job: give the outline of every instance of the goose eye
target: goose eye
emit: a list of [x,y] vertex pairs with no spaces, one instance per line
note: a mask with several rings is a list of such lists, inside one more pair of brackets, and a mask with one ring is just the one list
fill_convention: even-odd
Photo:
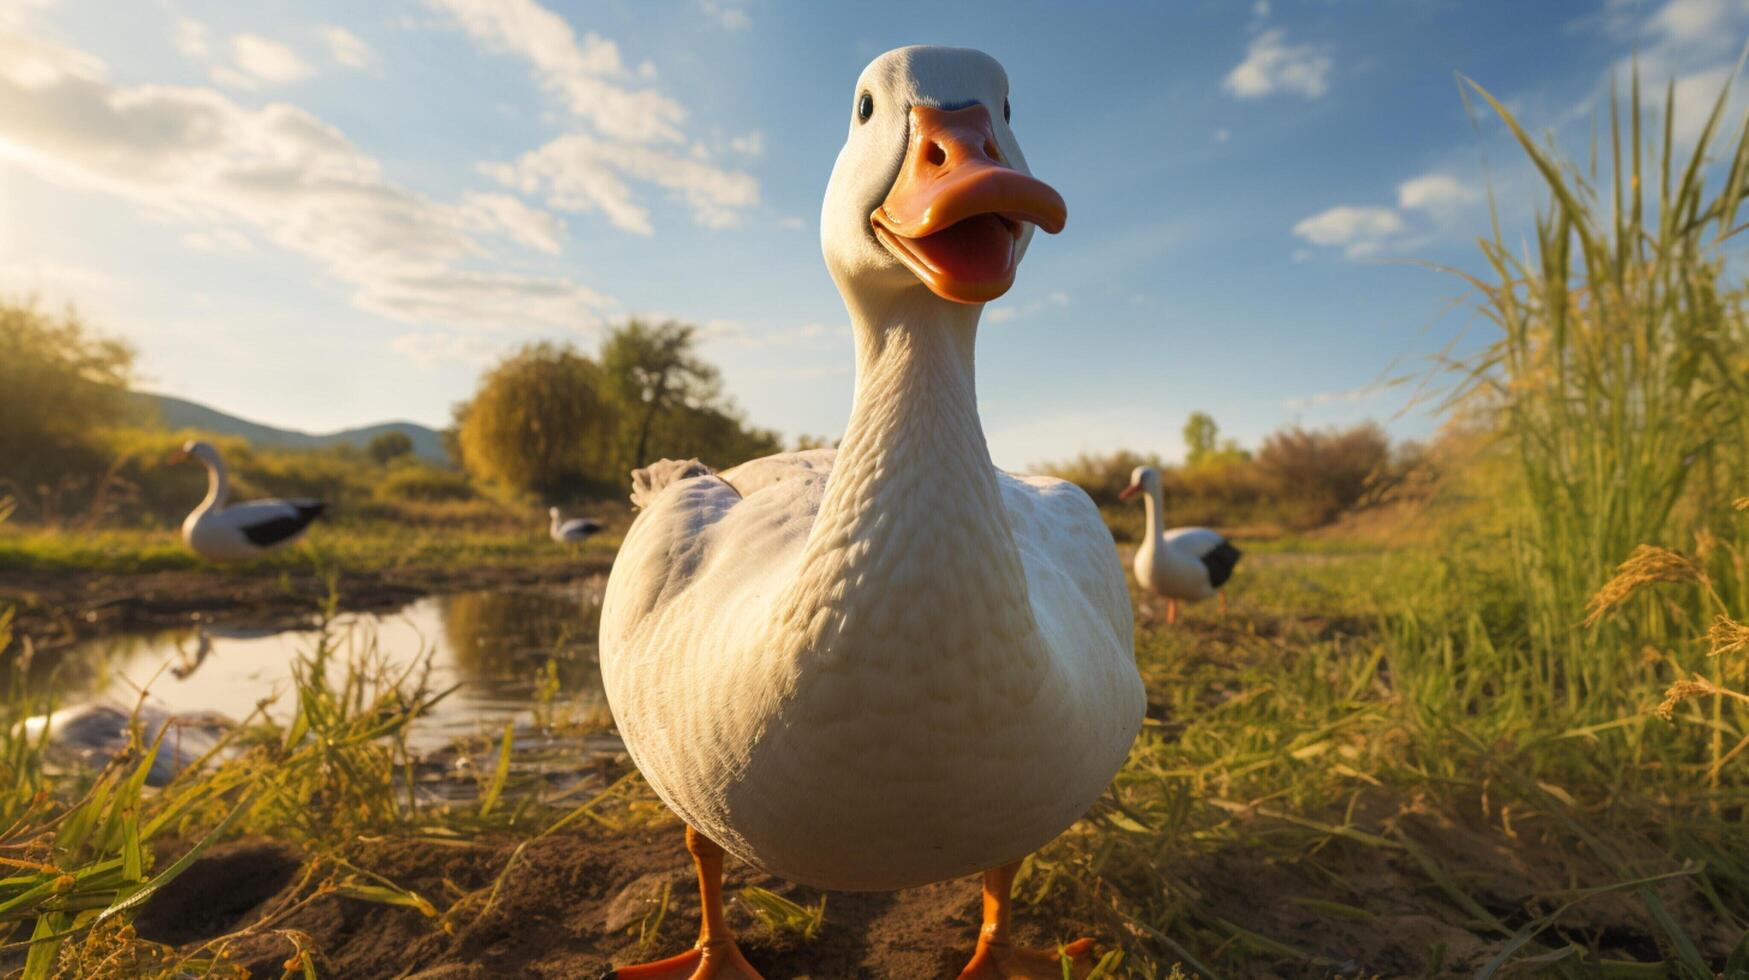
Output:
[[1011,112],[1009,100],[1005,97],[1003,114],[1005,123],[1010,122],[1011,118]]
[[861,95],[858,104],[857,111],[858,117],[861,122],[866,122],[872,117],[874,106],[872,95],[866,92]]

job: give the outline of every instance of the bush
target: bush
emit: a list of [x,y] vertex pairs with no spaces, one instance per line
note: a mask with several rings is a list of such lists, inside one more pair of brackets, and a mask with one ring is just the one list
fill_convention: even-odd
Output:
[[475,489],[463,473],[415,463],[403,463],[392,468],[386,477],[374,488],[374,496],[382,502],[449,502],[473,499],[476,495]]
[[1309,430],[1299,427],[1278,431],[1265,439],[1256,457],[1256,466],[1273,484],[1281,500],[1300,512],[1309,523],[1326,523],[1362,500],[1374,475],[1380,472],[1390,458],[1390,442],[1377,423],[1368,422],[1346,430]]

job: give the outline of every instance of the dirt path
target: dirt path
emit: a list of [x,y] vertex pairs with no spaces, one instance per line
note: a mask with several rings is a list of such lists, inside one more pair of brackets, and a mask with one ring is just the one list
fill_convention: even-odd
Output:
[[[297,930],[313,940],[319,976],[394,977],[452,980],[509,977],[597,977],[610,968],[683,952],[696,937],[698,906],[692,869],[677,825],[602,840],[563,834],[531,842],[492,902],[487,897],[515,847],[513,841],[453,842],[390,840],[359,848],[353,860],[418,891],[441,907],[456,900],[444,924],[409,910],[326,896],[276,923],[278,930],[254,933],[232,943],[229,952],[256,976],[276,976],[294,948],[281,930]],[[978,878],[972,877],[894,893],[830,893],[820,932],[810,941],[769,930],[738,897],[730,902],[729,917],[747,956],[768,978],[952,977],[971,954],[980,916]],[[142,937],[190,949],[204,939],[242,928],[293,897],[299,856],[283,844],[249,840],[217,848],[152,900],[136,925]],[[1097,927],[1062,910],[1025,909],[1016,917],[1018,939],[1038,946],[1097,932]],[[806,903],[818,902],[821,893],[804,890],[730,860],[726,876],[729,893],[753,884]],[[648,947],[639,944],[640,922],[661,923]],[[665,915],[657,911],[665,884],[670,895]]]
[[[15,633],[30,640],[39,651],[56,649],[85,638],[123,631],[187,626],[199,615],[245,619],[250,626],[287,625],[314,612],[329,595],[329,583],[314,575],[289,575],[278,572],[178,571],[135,574],[94,573],[82,571],[36,572],[0,570],[0,603],[16,605]],[[436,593],[524,587],[565,582],[607,573],[609,558],[592,557],[576,561],[401,568],[340,572],[337,584],[341,607],[350,611],[391,610],[422,596]]]

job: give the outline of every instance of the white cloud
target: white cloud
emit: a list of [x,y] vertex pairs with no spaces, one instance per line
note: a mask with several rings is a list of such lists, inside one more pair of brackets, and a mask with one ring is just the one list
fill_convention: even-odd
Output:
[[744,0],[699,0],[699,7],[705,15],[726,29],[733,31],[745,30],[751,26],[751,19],[746,11]]
[[179,53],[190,58],[205,58],[210,50],[207,28],[203,23],[192,18],[183,17],[178,20],[173,35],[173,42]]
[[273,84],[290,84],[309,77],[315,72],[294,49],[282,43],[253,34],[240,34],[231,38],[231,48],[234,65],[238,70],[260,81]]
[[319,30],[320,35],[327,46],[330,58],[336,63],[349,68],[363,68],[371,62],[373,54],[368,44],[346,28],[335,25],[323,25]]
[[1307,396],[1291,397],[1284,400],[1282,406],[1291,411],[1302,411],[1306,409],[1344,403],[1357,404],[1370,401],[1382,394],[1390,385],[1376,383],[1346,390],[1320,392]]
[[[544,91],[594,132],[568,132],[510,162],[480,163],[479,171],[526,195],[540,195],[550,207],[573,212],[600,212],[617,228],[643,236],[655,232],[647,205],[632,188],[635,183],[653,184],[690,209],[697,224],[721,228],[738,223],[741,212],[759,202],[758,182],[746,173],[716,166],[703,142],[687,140],[681,126],[687,116],[681,105],[655,89],[629,87],[631,77],[614,42],[589,32],[580,39],[564,19],[533,0],[426,0],[427,4],[452,16],[463,30],[488,50],[516,55],[529,61]],[[756,131],[730,140],[730,148],[751,158],[763,152],[763,135]],[[655,68],[646,61],[635,74],[645,80],[655,77]],[[671,149],[658,144],[680,144]]]
[[[1648,109],[1662,114],[1664,83],[1674,81],[1674,138],[1681,148],[1693,146],[1731,74],[1745,34],[1749,32],[1749,0],[1666,0],[1645,17],[1637,20],[1618,11],[1606,20],[1606,27],[1630,41],[1635,54],[1619,59],[1611,68],[1609,83],[1620,84],[1638,67]],[[1749,107],[1744,87],[1739,79],[1721,120],[1722,133],[1716,131],[1713,140],[1732,137],[1731,129]],[[1575,118],[1590,118],[1596,109],[1586,105],[1575,112]]]
[[224,226],[217,226],[203,230],[185,232],[178,239],[184,246],[196,251],[211,252],[251,252],[255,250],[254,245],[247,235],[235,228]]
[[[63,79],[91,79],[101,77],[105,70],[104,63],[95,56],[48,41],[3,29],[7,21],[0,17],[0,80],[26,90],[50,87]],[[5,143],[0,139],[0,155],[4,155]]]
[[762,158],[764,151],[764,140],[762,130],[753,130],[745,134],[732,138],[729,142],[730,149],[744,156],[754,159]]
[[1238,98],[1258,98],[1278,92],[1286,92],[1309,98],[1321,97],[1328,89],[1327,77],[1333,64],[1331,58],[1315,45],[1288,45],[1283,28],[1272,28],[1255,37],[1248,47],[1246,58],[1227,75],[1223,82],[1224,89]]
[[452,206],[388,182],[378,161],[361,151],[336,129],[303,110],[280,102],[247,109],[213,89],[156,85],[125,86],[108,83],[102,62],[86,54],[0,30],[0,156],[48,180],[107,192],[209,237],[197,244],[223,244],[216,227],[241,229],[310,260],[330,276],[353,287],[354,306],[397,319],[472,327],[505,326],[573,327],[593,322],[610,301],[573,281],[474,270],[467,265],[491,256],[475,235],[484,228],[534,242],[539,233],[476,200]]
[[46,294],[56,297],[77,298],[89,298],[93,292],[113,292],[123,281],[106,272],[83,266],[33,261],[22,262],[10,259],[0,263],[0,288],[10,293],[32,296]]
[[400,335],[389,341],[388,347],[423,368],[430,369],[446,363],[455,363],[478,368],[490,366],[505,353],[504,345],[479,334],[462,334],[438,332],[420,332]]
[[1223,127],[1216,130],[1213,135],[1213,141],[1218,144],[1223,144],[1228,142],[1231,137],[1231,133],[1229,129]]
[[462,209],[470,228],[486,233],[504,235],[528,247],[551,254],[557,254],[562,251],[566,230],[563,220],[546,211],[531,207],[515,197],[506,194],[477,192],[464,195]]
[[755,333],[738,321],[709,320],[700,328],[698,338],[701,343],[748,349],[762,349],[776,347],[819,347],[840,346],[851,338],[852,330],[848,324],[833,324],[809,323],[795,328]]
[[244,90],[256,90],[259,86],[258,81],[251,76],[228,65],[216,65],[209,70],[209,78],[216,84],[229,88]]
[[1043,299],[1020,306],[1004,303],[988,310],[984,318],[987,323],[998,324],[1035,315],[1048,309],[1066,309],[1070,303],[1069,295],[1065,292],[1055,290]]
[[593,124],[602,134],[617,139],[638,142],[680,142],[685,111],[678,103],[654,90],[628,88],[616,81],[628,76],[615,43],[590,32],[580,40],[565,19],[532,0],[426,0],[431,7],[450,14],[470,36],[490,50],[519,56],[532,63],[541,86],[572,114]]
[[1395,210],[1386,207],[1344,205],[1331,208],[1300,221],[1293,228],[1293,234],[1315,245],[1342,248],[1349,258],[1359,258],[1376,252],[1388,238],[1404,231],[1406,226]]
[[1407,180],[1397,187],[1398,206],[1407,210],[1422,210],[1439,214],[1446,214],[1478,200],[1481,194],[1475,189],[1449,174],[1439,173],[1429,173]]
[[1647,25],[1650,32],[1671,43],[1711,42],[1722,35],[1736,39],[1734,22],[1749,6],[1737,0],[1668,0],[1648,18]]
[[695,158],[644,145],[606,141],[579,132],[558,137],[512,162],[485,163],[480,168],[483,173],[525,194],[541,194],[551,207],[574,212],[601,211],[619,229],[646,236],[653,232],[647,209],[637,201],[626,180],[652,183],[667,190],[691,208],[696,222],[707,227],[726,227],[738,221],[740,211],[759,202],[758,183],[746,173],[723,170]]

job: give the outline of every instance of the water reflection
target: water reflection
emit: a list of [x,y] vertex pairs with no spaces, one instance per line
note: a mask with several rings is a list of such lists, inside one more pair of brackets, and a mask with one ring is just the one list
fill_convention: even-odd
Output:
[[[430,685],[436,690],[461,685],[410,728],[409,743],[416,752],[436,753],[457,743],[499,738],[506,723],[516,726],[518,741],[541,734],[554,721],[602,717],[606,709],[595,654],[601,590],[597,579],[562,589],[512,592],[474,592],[424,598],[388,614],[343,614],[331,625],[343,656],[373,648],[389,666],[406,667],[428,652],[431,657]],[[64,705],[105,700],[131,706],[145,688],[153,705],[173,713],[218,712],[240,721],[264,701],[266,715],[284,724],[296,709],[289,695],[292,660],[316,643],[313,619],[287,628],[216,622],[193,628],[106,637],[87,641],[31,666]]]

